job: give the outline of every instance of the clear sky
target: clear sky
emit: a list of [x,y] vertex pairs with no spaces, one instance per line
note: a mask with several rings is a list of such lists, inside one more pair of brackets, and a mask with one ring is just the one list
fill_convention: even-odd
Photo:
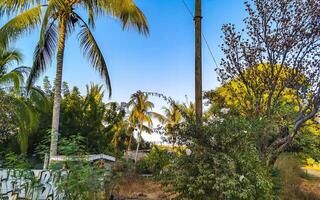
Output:
[[[194,22],[181,0],[134,0],[145,14],[149,23],[150,31],[150,37],[145,37],[140,35],[133,30],[123,31],[119,22],[112,18],[99,18],[94,34],[106,58],[112,83],[113,93],[111,101],[128,101],[131,94],[138,90],[145,91],[152,91],[162,93],[179,101],[184,101],[187,94],[189,100],[193,100],[194,92]],[[244,25],[242,21],[245,15],[243,0],[202,0],[203,4],[203,31],[212,49],[218,64],[222,56],[219,46],[221,43],[221,28],[224,23],[235,23],[239,29]],[[89,66],[87,61],[83,58],[75,35],[68,39],[64,63],[63,80],[68,82],[71,87],[75,85],[84,93],[85,91],[85,85],[91,82],[98,83],[104,83],[98,74]],[[204,43],[203,48],[203,89],[206,90],[212,89],[219,85],[214,71],[215,67],[214,63],[207,48]],[[22,51],[25,56],[24,65],[32,66],[32,56],[35,45],[39,37],[39,32],[35,32],[23,38],[16,43],[16,47]],[[52,81],[55,74],[55,64],[45,73]],[[158,110],[165,104],[161,100],[152,98],[156,105],[156,110]],[[192,11],[194,10],[194,0],[185,0]],[[42,84],[42,77],[37,83]]]

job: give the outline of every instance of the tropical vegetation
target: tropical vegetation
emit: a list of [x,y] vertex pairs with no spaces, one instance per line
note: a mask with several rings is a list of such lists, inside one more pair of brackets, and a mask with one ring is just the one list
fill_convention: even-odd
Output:
[[[102,169],[99,163],[65,161],[64,166],[71,174],[58,185],[67,199],[111,199],[119,177],[131,179],[142,176],[149,176],[170,191],[176,199],[275,199],[314,198],[314,194],[306,195],[298,184],[309,182],[310,176],[301,169],[319,171],[320,155],[320,28],[319,24],[320,2],[315,0],[302,1],[296,0],[253,0],[245,3],[246,11],[245,28],[239,32],[235,25],[227,24],[222,27],[223,35],[221,49],[224,57],[216,70],[221,85],[200,95],[202,91],[196,91],[197,102],[178,101],[157,92],[135,91],[124,103],[105,100],[112,95],[111,82],[105,57],[94,36],[97,17],[111,16],[119,20],[123,29],[134,28],[141,34],[148,35],[149,31],[146,17],[132,0],[14,0],[1,0],[0,5],[0,18],[7,16],[5,24],[0,29],[0,168],[39,169],[46,165],[46,159],[61,155],[70,157],[97,154],[104,154],[115,157],[116,161],[109,170]],[[84,56],[103,79],[104,84],[88,83],[83,91],[79,86],[72,86],[62,78],[64,67],[64,56],[68,46],[67,39],[74,33],[78,33],[78,41]],[[34,52],[32,67],[23,66],[23,53],[15,49],[14,42],[27,33],[39,31],[40,36]],[[155,144],[144,140],[143,134],[161,134],[163,144]],[[52,63],[57,64],[55,77],[43,76],[43,83],[39,80]],[[154,98],[167,104],[158,113]],[[50,170],[62,170],[58,163],[50,163]],[[201,81],[199,70],[196,75],[198,88]],[[195,23],[199,23],[199,9]]]

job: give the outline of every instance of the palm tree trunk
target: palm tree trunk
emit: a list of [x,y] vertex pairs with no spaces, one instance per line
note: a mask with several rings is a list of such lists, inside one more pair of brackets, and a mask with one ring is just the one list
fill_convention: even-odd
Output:
[[61,90],[62,80],[63,62],[64,56],[66,29],[65,19],[61,17],[60,21],[59,30],[59,39],[57,55],[57,67],[55,83],[54,97],[53,104],[52,128],[51,135],[50,156],[50,158],[57,155],[58,145],[59,122],[60,114],[60,110]]
[[141,141],[141,139],[142,135],[141,137],[142,132],[143,124],[140,124],[140,129],[138,135],[138,139],[136,151],[135,156],[135,165],[137,162],[138,156],[139,148]]
[[197,128],[199,132],[202,125],[202,35],[201,31],[202,27],[201,22],[202,18],[201,13],[201,0],[196,0],[195,5],[195,15],[194,19],[195,23],[195,104],[196,118]]
[[127,151],[131,151],[132,135],[134,133],[132,133],[129,138]]
[[135,158],[135,165],[137,163],[138,157],[139,148],[141,141],[141,132],[139,132],[138,136],[138,140],[136,149]]

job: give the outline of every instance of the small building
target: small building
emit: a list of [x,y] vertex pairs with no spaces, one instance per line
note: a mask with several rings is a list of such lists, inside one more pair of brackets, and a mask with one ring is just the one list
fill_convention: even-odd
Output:
[[[138,151],[137,160],[138,161],[142,159],[147,156],[147,155],[150,151],[150,149],[146,150],[140,150]],[[127,151],[129,150],[125,151],[124,157],[130,159],[134,160],[136,155],[136,151],[131,151],[133,150],[129,151]]]

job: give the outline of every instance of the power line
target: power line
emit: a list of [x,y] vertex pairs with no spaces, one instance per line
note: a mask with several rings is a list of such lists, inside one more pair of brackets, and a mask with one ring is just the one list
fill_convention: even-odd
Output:
[[[211,48],[207,39],[203,32],[202,33],[202,38],[203,38],[208,49],[212,59],[217,68],[219,68],[219,65],[217,63],[213,53],[212,48]],[[185,0],[182,0],[182,2],[185,7],[187,11],[190,15],[193,19],[194,18],[194,14],[193,13],[188,5]]]
[[193,19],[194,15],[193,12],[191,10],[185,1],[186,0],[182,0],[182,2],[184,5],[186,9]]
[[202,36],[208,49],[211,56],[213,60],[213,61],[217,68],[219,68],[219,65],[217,63],[212,50],[211,47],[210,47],[208,42],[204,34],[202,32]]

